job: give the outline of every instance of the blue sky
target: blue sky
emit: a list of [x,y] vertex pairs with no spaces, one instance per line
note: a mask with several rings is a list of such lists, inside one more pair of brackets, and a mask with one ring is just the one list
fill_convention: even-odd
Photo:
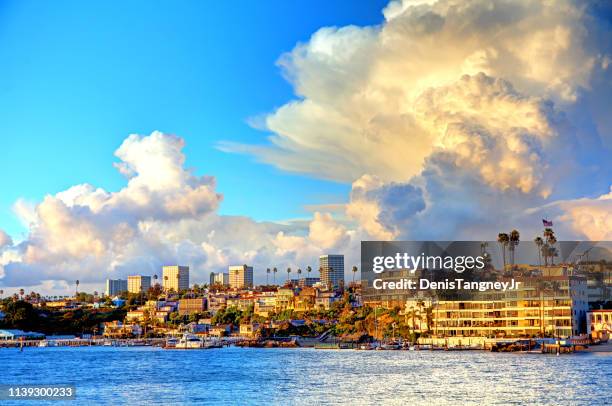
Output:
[[112,154],[129,133],[149,134],[153,129],[180,135],[186,142],[187,166],[195,168],[198,175],[209,174],[217,178],[219,191],[225,196],[220,213],[252,216],[256,219],[280,220],[306,215],[303,205],[346,201],[350,185],[318,180],[304,176],[288,174],[243,155],[228,154],[217,150],[214,145],[221,140],[258,144],[265,142],[266,133],[252,128],[247,123],[248,118],[270,112],[295,97],[275,63],[282,53],[305,41],[321,26],[368,25],[381,23],[384,1],[291,1],[223,2],[201,1],[162,2],[157,1],[103,2],[65,2],[0,1],[0,174],[0,227],[17,238],[26,231],[10,208],[18,197],[38,202],[45,194],[58,192],[76,184],[87,182],[111,191],[119,189],[126,181],[111,164],[117,159]]

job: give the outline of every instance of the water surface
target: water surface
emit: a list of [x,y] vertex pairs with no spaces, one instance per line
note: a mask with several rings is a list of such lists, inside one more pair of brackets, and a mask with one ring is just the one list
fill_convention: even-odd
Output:
[[[169,350],[147,347],[64,347],[52,348],[0,349],[0,384],[75,384],[78,399],[64,404],[253,404],[257,405],[372,404],[404,405],[409,404],[505,404],[602,404],[612,404],[612,354],[537,355],[478,352],[410,351],[380,351],[232,348],[187,351]],[[39,403],[18,401],[11,404],[20,405]],[[54,400],[53,405],[63,404]]]

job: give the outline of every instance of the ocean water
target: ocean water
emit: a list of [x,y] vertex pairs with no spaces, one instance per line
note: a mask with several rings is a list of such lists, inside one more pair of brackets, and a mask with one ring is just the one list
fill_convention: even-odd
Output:
[[[51,405],[137,404],[248,404],[259,405],[372,404],[395,405],[418,404],[428,405],[495,404],[612,405],[612,354],[535,355],[461,351],[457,352],[432,351],[366,351],[344,350],[230,348],[184,351],[144,347],[60,347],[49,348],[0,349],[0,384],[74,384],[77,396],[75,401],[46,401]],[[36,401],[0,402],[4,405],[42,404]]]

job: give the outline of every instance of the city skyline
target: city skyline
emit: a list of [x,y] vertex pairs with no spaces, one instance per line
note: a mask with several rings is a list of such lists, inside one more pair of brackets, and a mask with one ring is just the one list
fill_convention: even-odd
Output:
[[[0,208],[0,285],[6,291],[20,289],[69,293],[76,278],[85,290],[103,290],[104,281],[134,274],[152,274],[164,264],[188,264],[195,280],[207,281],[208,273],[223,271],[228,265],[246,263],[254,267],[256,283],[265,279],[264,269],[314,266],[321,254],[345,254],[346,274],[358,260],[361,240],[489,240],[502,230],[518,229],[527,241],[540,232],[542,219],[553,222],[559,239],[612,240],[612,125],[609,119],[612,51],[605,22],[612,14],[606,5],[544,4],[538,1],[492,5],[477,1],[458,7],[449,2],[405,1],[305,5],[289,10],[277,4],[238,9],[189,3],[171,10],[131,6],[117,24],[104,24],[115,15],[97,12],[96,7],[61,4],[59,10],[43,7],[34,14],[30,2],[7,4],[0,18],[10,22],[0,40],[21,46],[0,47],[7,95],[0,107],[8,115],[0,124],[7,160],[3,159]],[[24,32],[36,16],[45,16],[39,30]],[[239,30],[224,29],[238,22]]]

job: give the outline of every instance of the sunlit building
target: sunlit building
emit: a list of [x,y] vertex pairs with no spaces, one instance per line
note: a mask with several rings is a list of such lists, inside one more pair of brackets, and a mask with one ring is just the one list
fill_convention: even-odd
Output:
[[609,339],[612,334],[612,309],[600,309],[596,310],[592,310],[587,313],[587,332],[593,340],[600,340],[605,341]]
[[211,272],[210,275],[210,285],[214,285],[229,286],[229,274],[227,273],[219,273]]
[[320,275],[320,281],[329,289],[336,289],[344,286],[344,255],[324,255],[319,257]]
[[184,266],[173,265],[171,266],[164,266],[162,270],[162,286],[165,292],[170,291],[178,292],[189,289],[189,266]]
[[253,287],[253,267],[245,265],[240,265],[238,266],[229,266],[229,285],[231,288],[242,289],[246,288]]
[[106,279],[105,296],[115,296],[127,291],[128,291],[128,281],[120,279]]
[[535,278],[517,278],[521,283],[519,289],[504,292],[498,291],[484,292],[476,294],[469,300],[446,300],[434,301],[431,314],[432,320],[431,328],[435,336],[527,337],[531,336],[570,337],[585,333],[588,307],[587,285],[585,277],[567,276],[551,276]]
[[135,275],[131,275],[133,276],[128,276],[127,285],[127,291],[131,293],[142,293],[147,291],[151,286],[151,276]]

